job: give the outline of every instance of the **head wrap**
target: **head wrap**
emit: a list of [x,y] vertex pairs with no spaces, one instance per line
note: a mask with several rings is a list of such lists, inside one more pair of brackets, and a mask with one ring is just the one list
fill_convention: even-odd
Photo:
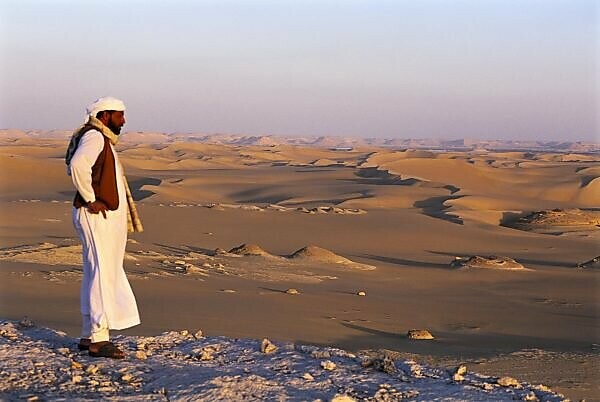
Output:
[[124,102],[120,100],[113,97],[104,97],[98,99],[86,108],[87,116],[97,117],[96,116],[98,112],[111,110],[112,111],[125,111],[125,107]]

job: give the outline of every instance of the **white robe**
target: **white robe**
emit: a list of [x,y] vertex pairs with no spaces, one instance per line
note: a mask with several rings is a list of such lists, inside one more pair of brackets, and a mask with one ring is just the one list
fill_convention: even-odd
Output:
[[[91,317],[92,328],[95,332],[98,328],[123,329],[139,324],[140,320],[135,298],[123,268],[123,262],[127,239],[127,202],[121,166],[114,148],[110,145],[115,158],[116,177],[119,200],[119,208],[114,211],[106,211],[106,219],[101,213],[92,214],[85,207],[73,208],[72,215],[74,226],[82,242],[83,250],[83,278],[81,288],[81,313]],[[104,137],[99,131],[91,130],[84,134],[72,159],[69,167],[74,185],[86,201],[96,201],[92,186],[91,170],[104,146]]]

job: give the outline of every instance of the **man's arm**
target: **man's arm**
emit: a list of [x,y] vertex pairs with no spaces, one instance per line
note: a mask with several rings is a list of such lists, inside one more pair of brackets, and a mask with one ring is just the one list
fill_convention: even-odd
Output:
[[100,201],[96,201],[95,194],[92,185],[92,168],[103,149],[104,145],[104,139],[102,134],[94,129],[84,134],[80,141],[76,151],[70,163],[71,177],[74,185],[81,196],[87,202],[87,206],[91,213],[95,213],[102,212],[105,217],[106,206]]

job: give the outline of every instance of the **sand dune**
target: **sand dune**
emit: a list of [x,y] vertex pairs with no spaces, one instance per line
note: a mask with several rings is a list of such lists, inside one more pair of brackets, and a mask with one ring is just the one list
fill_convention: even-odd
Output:
[[[144,322],[128,334],[150,335],[199,323],[214,335],[257,338],[267,335],[276,339],[360,349],[388,349],[437,363],[452,358],[455,365],[467,359],[498,377],[518,369],[526,381],[547,383],[574,398],[600,399],[592,353],[597,341],[597,260],[600,231],[596,222],[600,197],[600,158],[580,144],[532,144],[532,150],[489,141],[483,144],[499,150],[474,149],[476,142],[389,141],[386,147],[429,146],[435,148],[399,151],[351,141],[352,149],[316,148],[312,145],[343,144],[343,140],[296,138],[297,147],[269,136],[208,135],[198,140],[189,135],[152,133],[147,142],[139,132],[117,145],[146,230],[129,243],[125,267],[138,298]],[[76,337],[79,330],[77,291],[81,277],[79,247],[71,223],[72,183],[65,173],[63,157],[69,135],[57,131],[51,138],[17,131],[0,139],[0,272],[2,317],[17,318],[27,313]],[[436,338],[423,344],[405,338],[408,329],[427,328]],[[513,263],[468,258],[474,256],[507,256],[525,268],[510,273],[501,269]],[[540,365],[526,354],[537,349],[553,363]],[[463,255],[467,269],[451,269],[450,260]],[[285,289],[297,289],[298,295],[290,296]],[[535,213],[554,211],[537,219]],[[247,244],[237,251],[232,246]]]

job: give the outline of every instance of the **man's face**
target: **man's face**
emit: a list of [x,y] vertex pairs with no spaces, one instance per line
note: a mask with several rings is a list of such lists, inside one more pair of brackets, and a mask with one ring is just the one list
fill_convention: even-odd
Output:
[[124,111],[109,111],[108,114],[108,120],[106,126],[112,130],[116,135],[120,134],[121,128],[126,122],[125,115]]

